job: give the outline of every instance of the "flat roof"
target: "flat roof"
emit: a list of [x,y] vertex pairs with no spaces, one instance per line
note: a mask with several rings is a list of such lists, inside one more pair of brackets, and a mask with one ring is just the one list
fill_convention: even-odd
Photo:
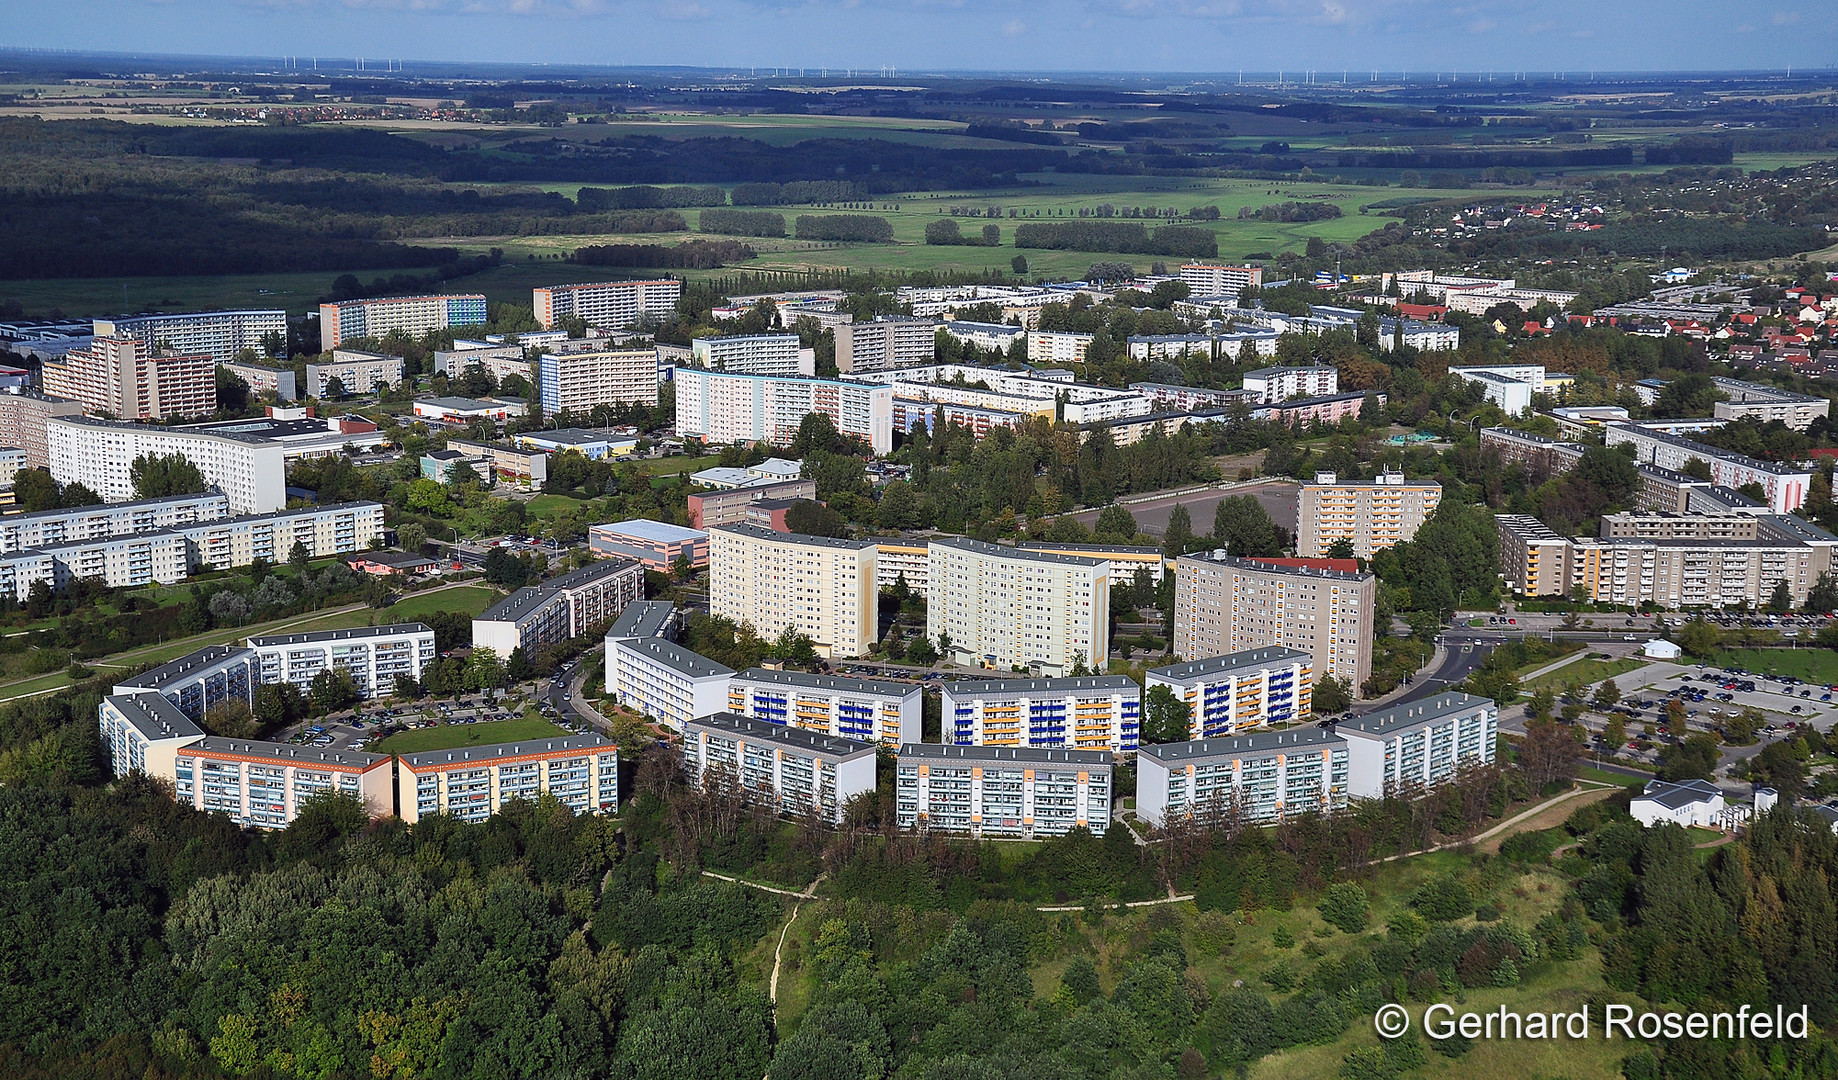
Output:
[[676,543],[707,539],[708,532],[648,519],[630,519],[623,521],[593,525],[590,531],[602,531],[613,535],[661,543]]
[[387,762],[391,755],[341,749],[254,740],[238,740],[216,737],[206,737],[181,749],[180,754],[206,754],[255,758],[293,765],[322,765],[331,767],[346,766],[364,770]]
[[416,399],[414,404],[418,405],[425,404],[452,411],[470,411],[487,410],[505,406],[505,402],[450,396],[437,396],[426,398]]
[[159,506],[222,501],[227,504],[227,496],[219,491],[212,490],[200,493],[164,497],[126,502],[98,504],[80,507],[47,510],[0,518],[0,527],[9,527],[32,522],[77,517],[89,514],[131,513],[142,508],[151,509]]
[[617,748],[613,741],[595,732],[468,748],[458,748],[397,755],[403,765],[411,769],[430,768],[467,763],[484,765],[498,759],[540,755],[575,753],[594,753]]
[[955,536],[934,538],[933,545],[956,548],[984,555],[1049,563],[1091,567],[1107,565],[1108,560],[1081,556],[1065,555],[1016,547],[1008,547],[976,540],[968,537]]
[[675,605],[667,601],[635,601],[627,606],[609,627],[606,637],[610,639],[627,638],[649,638],[658,636],[675,612]]
[[420,622],[407,622],[380,626],[339,629],[253,637],[247,639],[251,648],[269,647],[308,643],[350,640],[378,637],[389,637],[409,634],[432,633],[432,628]]
[[942,692],[958,698],[998,695],[1021,695],[1035,693],[1074,693],[1084,691],[1101,691],[1125,689],[1141,692],[1134,680],[1124,675],[1106,675],[1102,676],[1075,676],[1058,678],[973,680],[964,680],[941,684]]
[[1271,646],[1249,650],[1149,669],[1148,674],[1158,675],[1171,680],[1184,680],[1248,669],[1253,670],[1312,658],[1311,654],[1295,649]]
[[711,534],[721,532],[784,543],[852,550],[877,546],[875,540],[856,540],[844,538],[821,537],[807,534],[783,533],[746,523],[719,525],[709,529]]
[[1112,755],[1107,751],[1093,751],[986,746],[966,746],[924,743],[905,743],[899,747],[896,757],[901,762],[911,759],[926,761],[1005,762],[1072,765],[1109,771],[1112,765]]
[[1420,724],[1485,707],[1495,706],[1494,700],[1458,692],[1448,692],[1426,699],[1397,705],[1390,708],[1343,720],[1336,725],[1336,730],[1357,732],[1368,735],[1382,735]]
[[1137,556],[1161,558],[1163,554],[1160,548],[1152,546],[1071,543],[1061,544],[1042,541],[1030,541],[1015,545],[1022,550],[1039,550],[1081,553],[1090,551],[1096,558],[1098,553],[1111,556]]
[[563,591],[575,588],[639,564],[633,559],[608,559],[598,561],[557,578],[520,589],[475,617],[475,621],[515,621],[534,607]]
[[1221,558],[1214,558],[1202,553],[1192,553],[1178,557],[1182,560],[1191,560],[1242,571],[1269,574],[1280,574],[1342,581],[1361,582],[1373,580],[1373,574],[1307,566],[1293,566],[1274,562],[1228,556]]
[[735,676],[736,681],[745,680],[752,682],[830,690],[848,693],[874,694],[883,696],[902,697],[922,691],[920,684],[890,680],[821,675],[796,671],[775,670],[757,667],[748,669]]
[[801,750],[847,759],[874,754],[876,749],[872,743],[843,738],[786,725],[780,725],[727,712],[723,712],[685,722],[685,730],[701,728],[751,740],[761,740]]
[[1777,476],[1805,475],[1807,470],[1753,458],[1736,452],[1722,449],[1661,430],[1651,425],[1636,423],[1607,424],[1608,430],[1623,429],[1657,441],[1664,442],[1709,460],[1719,460],[1742,466],[1751,470]]
[[617,641],[619,646],[644,656],[691,678],[704,678],[734,675],[733,669],[695,653],[686,648],[659,637],[646,637]]
[[1164,762],[1171,762],[1213,757],[1263,753],[1300,747],[1344,744],[1345,740],[1332,729],[1314,726],[1274,731],[1261,731],[1243,735],[1161,744],[1141,744],[1137,752]]
[[1386,396],[1383,391],[1371,390],[1367,391],[1357,391],[1299,399],[1276,403],[1262,407],[1273,409],[1293,409],[1322,404],[1358,399],[1362,400],[1369,394],[1382,398]]
[[204,732],[173,703],[157,691],[144,690],[126,694],[111,695],[105,699],[115,709],[149,741],[203,736]]
[[575,428],[519,433],[518,437],[533,442],[548,442],[560,445],[589,445],[636,437],[608,435],[586,429]]
[[252,650],[245,647],[229,645],[212,645],[154,668],[116,684],[116,693],[124,693],[133,689],[157,689],[182,678],[235,659],[254,656]]

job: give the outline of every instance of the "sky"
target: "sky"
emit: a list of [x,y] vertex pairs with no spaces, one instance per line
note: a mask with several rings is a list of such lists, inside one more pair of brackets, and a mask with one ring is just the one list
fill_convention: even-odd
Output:
[[1233,79],[1238,71],[1316,70],[1321,81],[1372,79],[1372,72],[1494,71],[1496,80],[1518,72],[1656,71],[1831,68],[1838,53],[1830,37],[1837,0],[1313,0],[523,0],[7,0],[0,47],[148,53],[321,56],[322,67],[354,58],[626,65],[746,66],[864,71],[878,76],[884,66],[916,71],[1214,73]]

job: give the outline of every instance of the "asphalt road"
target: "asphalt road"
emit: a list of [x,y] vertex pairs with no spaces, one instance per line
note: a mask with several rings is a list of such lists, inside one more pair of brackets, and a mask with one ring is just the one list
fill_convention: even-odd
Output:
[[1499,639],[1450,632],[1444,634],[1445,658],[1433,671],[1417,673],[1407,692],[1386,706],[1421,700],[1465,681],[1483,662]]

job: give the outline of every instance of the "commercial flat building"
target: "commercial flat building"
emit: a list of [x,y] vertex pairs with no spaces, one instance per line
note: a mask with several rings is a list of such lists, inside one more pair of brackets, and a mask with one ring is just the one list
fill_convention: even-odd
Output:
[[1088,349],[1096,335],[1066,331],[1043,331],[1030,328],[1028,335],[1029,362],[1033,364],[1052,364],[1083,363]]
[[1713,384],[1725,397],[1713,403],[1713,417],[1728,420],[1754,419],[1763,423],[1778,421],[1795,430],[1805,432],[1815,418],[1830,418],[1830,398],[1797,394],[1775,387],[1722,377],[1712,377]]
[[728,680],[728,711],[776,725],[789,726],[837,737],[894,745],[906,738],[917,738],[922,730],[922,688],[918,683],[818,675],[753,667]]
[[1040,679],[968,680],[941,685],[941,743],[963,746],[993,746],[1102,751],[1118,754],[1137,749],[1140,733],[1142,689],[1128,675]]
[[681,367],[675,373],[677,431],[683,436],[700,438],[709,443],[762,442],[782,446],[792,443],[806,414],[821,413],[828,416],[841,434],[863,440],[879,455],[892,451],[894,390],[890,387],[849,380],[742,374]]
[[693,363],[710,371],[729,373],[778,376],[814,376],[814,358],[811,364],[803,363],[799,337],[795,334],[764,334],[692,339],[691,345]]
[[394,804],[394,771],[391,755],[263,741],[207,737],[185,745],[174,756],[172,779],[175,799],[181,805],[208,812],[224,814],[240,826],[270,829],[286,828],[310,799],[329,791],[363,801],[372,816],[389,815]]
[[[404,361],[402,357],[350,349],[334,349],[330,362],[312,362],[305,365],[306,393],[315,398],[349,395],[369,395],[386,388],[400,386],[404,376]],[[332,384],[336,380],[342,393],[334,394]]]
[[146,315],[94,320],[93,333],[96,338],[129,337],[137,339],[150,351],[162,350],[178,354],[206,354],[216,363],[227,364],[244,350],[253,350],[259,355],[269,355],[277,350],[270,347],[278,336],[280,351],[284,352],[288,333],[287,316],[285,310],[269,309]]
[[539,355],[535,363],[537,392],[544,414],[590,413],[599,405],[636,404],[655,406],[659,400],[658,362],[655,349],[643,348]]
[[1182,265],[1179,272],[1181,281],[1188,285],[1191,295],[1214,296],[1224,294],[1237,294],[1247,289],[1261,287],[1263,280],[1263,268],[1252,266],[1235,266],[1200,263]]
[[256,655],[263,684],[285,682],[305,688],[319,672],[338,667],[350,673],[359,695],[372,699],[393,694],[398,676],[419,681],[427,665],[437,658],[435,632],[423,623],[414,622],[391,625],[251,637],[247,645]]
[[1073,543],[1055,543],[1048,541],[1033,541],[1016,544],[1018,549],[1056,555],[1105,560],[1108,565],[1109,578],[1113,585],[1127,585],[1135,583],[1138,571],[1145,573],[1149,584],[1159,585],[1165,573],[1166,559],[1161,549],[1153,546]]
[[1766,501],[1776,514],[1792,513],[1804,504],[1811,483],[1811,472],[1799,467],[1762,461],[1638,424],[1609,424],[1605,430],[1605,441],[1610,447],[1629,442],[1635,447],[1636,461],[1683,473],[1693,459],[1709,464],[1713,484],[1738,489],[1750,483],[1759,484],[1766,494]]
[[420,419],[428,419],[453,424],[465,424],[478,420],[490,420],[500,424],[511,418],[524,416],[528,413],[527,402],[517,398],[500,398],[478,399],[450,396],[439,396],[416,400],[413,405],[414,415]]
[[1370,574],[1231,557],[1222,552],[1181,556],[1176,561],[1176,586],[1173,645],[1177,657],[1195,659],[1273,646],[1297,649],[1312,656],[1312,677],[1317,681],[1326,675],[1345,680],[1356,693],[1372,673],[1372,621],[1376,604],[1376,578]]
[[893,589],[902,578],[913,595],[926,597],[929,578],[929,540],[922,538],[909,540],[896,538],[876,537],[876,594]]
[[1329,364],[1300,367],[1276,367],[1257,369],[1246,373],[1243,379],[1243,388],[1257,404],[1275,404],[1299,397],[1321,397],[1338,393],[1338,370]]
[[588,733],[461,749],[441,750],[399,755],[396,773],[396,801],[403,821],[412,824],[432,815],[445,815],[464,821],[482,821],[515,799],[531,802],[548,793],[575,814],[618,812],[618,747],[600,734]]
[[251,397],[257,399],[270,394],[279,402],[290,402],[296,400],[298,393],[295,373],[292,368],[275,367],[256,363],[240,363],[225,360],[218,362],[220,367],[241,379],[248,386]]
[[1012,839],[1062,836],[1079,827],[1101,835],[1111,824],[1112,760],[1109,752],[909,743],[901,746],[896,757],[895,819],[900,828]]
[[849,800],[875,790],[875,750],[871,744],[727,713],[720,713],[691,721],[685,727],[683,745],[685,770],[691,783],[713,790],[732,790],[778,813],[801,816],[810,815],[832,825],[841,823]]
[[630,603],[643,597],[643,566],[635,560],[611,559],[599,561],[546,582],[519,590],[474,618],[472,625],[473,645],[493,648],[501,659],[508,658],[513,650],[521,647],[529,657],[542,646],[560,643],[588,632],[596,624],[614,619]]
[[613,329],[624,328],[648,319],[665,320],[672,316],[681,297],[682,282],[674,279],[590,283],[537,287],[532,291],[535,318],[546,329],[554,328],[561,319],[578,317],[591,326]]
[[110,503],[133,500],[135,493],[130,467],[139,456],[179,454],[197,466],[206,483],[225,494],[231,513],[267,513],[285,507],[285,453],[281,442],[237,435],[68,416],[47,417],[46,441],[49,471],[61,484],[82,483]]
[[709,558],[708,532],[645,519],[595,525],[589,529],[589,547],[597,555],[637,559],[647,569],[666,574],[673,572],[680,560],[695,568],[707,567]]
[[1440,503],[1441,487],[1434,481],[1406,484],[1402,473],[1380,473],[1371,484],[1339,483],[1334,473],[1319,473],[1315,483],[1301,486],[1298,497],[1297,554],[1303,557],[1323,557],[1334,543],[1343,539],[1352,545],[1353,557],[1364,558],[1411,539]]
[[731,489],[693,493],[687,496],[687,511],[691,528],[706,529],[716,526],[743,523],[746,519],[747,506],[762,500],[814,500],[816,496],[816,480],[799,479],[779,482],[760,482]]
[[219,492],[203,493],[105,505],[43,511],[0,518],[0,552],[11,552],[68,542],[160,531],[223,517],[228,511],[228,499]]
[[844,373],[883,371],[932,364],[935,357],[935,338],[941,324],[935,320],[901,316],[883,316],[868,321],[844,323],[835,327],[835,358],[838,370]]
[[1395,792],[1429,787],[1451,779],[1464,767],[1493,764],[1498,733],[1498,707],[1493,700],[1454,691],[1337,722],[1335,732],[1346,740],[1348,751],[1348,788],[1355,798],[1377,798]]
[[1190,717],[1189,738],[1206,739],[1240,734],[1275,723],[1302,721],[1312,715],[1313,662],[1310,654],[1292,648],[1266,647],[1150,669],[1145,675],[1145,690],[1166,685],[1187,707]]
[[47,433],[48,420],[54,416],[80,416],[83,408],[80,402],[47,396],[27,389],[17,387],[0,390],[0,444],[24,450],[26,468],[47,468],[49,463]]
[[607,694],[626,707],[680,732],[688,721],[717,713],[728,707],[728,684],[735,671],[660,637],[615,637],[610,632],[605,641]]
[[1589,446],[1581,443],[1559,441],[1535,433],[1509,428],[1488,427],[1480,429],[1479,440],[1482,449],[1496,452],[1504,464],[1519,463],[1548,475],[1563,473],[1574,467]]
[[120,779],[136,772],[156,777],[173,775],[176,754],[179,749],[204,737],[205,733],[194,721],[163,695],[151,691],[106,696],[98,707],[99,740],[109,753],[113,775]]
[[636,435],[615,435],[583,428],[551,428],[544,430],[517,433],[514,437],[518,447],[539,449],[547,453],[577,453],[592,461],[630,453],[636,449],[639,439]]
[[43,363],[40,382],[47,394],[80,402],[84,410],[123,420],[160,420],[209,414],[216,409],[215,361],[205,353],[179,354],[159,353],[135,337],[96,337],[87,349],[72,350],[60,359]]
[[1346,808],[1349,794],[1349,742],[1330,728],[1310,727],[1143,746],[1137,756],[1136,806],[1139,817],[1158,828],[1187,819],[1208,828],[1239,823],[1272,823],[1311,813],[1324,813]]
[[487,298],[481,294],[437,295],[364,299],[322,304],[319,308],[321,349],[334,349],[354,339],[381,339],[396,331],[416,337],[429,332],[464,326],[482,326],[488,321]]
[[780,533],[743,523],[710,529],[708,591],[710,614],[750,625],[767,639],[788,628],[811,639],[821,657],[842,658],[862,656],[878,636],[874,542]]
[[1104,560],[1003,547],[963,537],[939,537],[929,543],[927,637],[949,636],[948,660],[961,665],[1007,670],[1018,668],[1049,676],[1067,675],[1081,665],[1097,670],[1109,659],[1109,563]]
[[259,660],[252,649],[232,645],[213,645],[118,682],[112,689],[115,696],[147,692],[161,694],[194,722],[201,721],[207,712],[228,701],[239,701],[252,706],[255,686],[261,682]]

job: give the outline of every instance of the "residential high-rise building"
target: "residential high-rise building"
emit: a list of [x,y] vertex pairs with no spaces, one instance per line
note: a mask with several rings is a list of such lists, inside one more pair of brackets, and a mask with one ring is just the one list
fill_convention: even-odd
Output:
[[926,595],[929,578],[929,542],[926,538],[903,539],[888,537],[876,537],[876,593],[894,589],[903,578],[910,593],[922,598]]
[[1260,288],[1263,280],[1263,268],[1194,263],[1182,265],[1179,272],[1181,281],[1188,285],[1191,294],[1197,296],[1216,296],[1239,293],[1248,288]]
[[812,815],[829,824],[840,824],[849,800],[875,789],[875,749],[870,743],[768,722],[730,713],[720,713],[688,722],[684,731],[683,752],[686,773],[692,784],[718,790],[732,790],[783,815]]
[[537,585],[521,589],[473,618],[473,646],[493,648],[501,660],[508,658],[513,650],[523,648],[527,657],[541,646],[559,643],[588,632],[596,624],[612,620],[632,602],[642,598],[644,567],[634,559],[605,559]]
[[1394,791],[1430,786],[1453,778],[1461,768],[1493,763],[1498,733],[1498,705],[1492,700],[1455,691],[1341,721],[1334,726],[1337,734],[1347,740],[1349,758],[1348,785],[1355,798],[1376,798]]
[[[267,309],[128,316],[120,318],[94,320],[93,329],[95,337],[133,337],[150,351],[166,351],[178,354],[207,354],[215,363],[228,363],[244,350],[254,350],[258,355],[285,354],[288,332],[287,315],[283,309]],[[278,340],[279,348],[270,348]]]
[[1188,738],[1203,739],[1240,734],[1275,723],[1289,723],[1307,719],[1312,713],[1312,655],[1286,647],[1265,647],[1151,669],[1146,674],[1145,689],[1151,690],[1158,685],[1167,686],[1187,707],[1190,719]]
[[1691,460],[1699,460],[1709,465],[1712,482],[1737,490],[1750,483],[1758,484],[1766,494],[1766,503],[1778,514],[1790,514],[1803,506],[1811,484],[1811,473],[1807,468],[1764,461],[1641,425],[1629,423],[1610,423],[1605,427],[1605,442],[1611,447],[1626,443],[1634,445],[1637,462],[1683,473]]
[[380,339],[397,330],[412,336],[463,326],[482,326],[488,321],[487,300],[481,293],[361,299],[319,305],[321,349],[335,349],[348,341],[365,338]]
[[578,317],[591,326],[620,330],[646,319],[664,320],[672,316],[681,297],[682,282],[672,279],[605,282],[537,287],[532,291],[535,318],[546,329],[553,329],[562,318]]
[[874,542],[782,533],[742,523],[710,529],[708,589],[710,613],[752,626],[761,635],[770,639],[788,628],[811,639],[821,657],[842,658],[862,656],[878,635]]
[[316,398],[326,398],[333,389],[332,383],[335,379],[343,395],[369,395],[385,387],[401,386],[404,376],[404,357],[343,348],[334,350],[331,362],[307,363],[305,393]]
[[157,777],[174,775],[174,757],[180,748],[205,737],[204,731],[173,702],[158,692],[139,691],[105,697],[97,709],[101,744],[108,750],[113,774],[119,778],[138,772]]
[[934,320],[902,316],[883,316],[868,321],[843,323],[835,327],[835,358],[838,370],[844,373],[884,371],[933,363],[935,356],[935,338],[941,324]]
[[958,664],[1006,671],[1019,667],[1051,677],[1071,674],[1080,666],[1099,670],[1108,659],[1109,563],[1105,560],[1010,548],[962,537],[932,538],[928,551],[927,633],[935,642],[948,637],[948,658]]
[[1275,560],[1240,559],[1218,552],[1177,558],[1173,646],[1177,657],[1197,659],[1276,645],[1310,654],[1314,680],[1327,676],[1344,679],[1356,694],[1372,673],[1372,622],[1376,603],[1376,578],[1370,574],[1305,565],[1285,565]]
[[1509,590],[1522,596],[1566,595],[1570,588],[1570,540],[1556,533],[1532,515],[1496,515],[1495,522],[1501,538],[1501,560],[1503,577]]
[[1440,503],[1441,486],[1432,480],[1408,485],[1402,473],[1380,473],[1371,484],[1339,483],[1334,473],[1317,473],[1315,483],[1301,486],[1298,497],[1297,555],[1304,557],[1324,557],[1337,540],[1350,543],[1353,558],[1369,558],[1375,553],[1411,539]]
[[350,673],[359,695],[369,699],[393,694],[398,676],[418,681],[428,664],[437,658],[435,633],[429,626],[416,622],[378,626],[261,636],[248,639],[249,647],[256,655],[263,683],[287,682],[303,688],[309,686],[318,673],[335,667]]
[[1243,379],[1243,389],[1252,396],[1253,403],[1267,405],[1280,403],[1293,398],[1330,396],[1338,393],[1338,370],[1330,364],[1298,367],[1277,367],[1258,369],[1246,373]]
[[1109,752],[909,743],[900,747],[896,757],[896,822],[901,828],[1007,838],[1040,838],[1063,835],[1080,826],[1100,835],[1110,827],[1112,792],[1112,757]]
[[594,732],[478,747],[400,754],[396,774],[396,800],[402,820],[411,824],[430,816],[443,814],[464,821],[482,821],[513,800],[533,801],[548,793],[575,814],[618,812],[618,747]]
[[655,349],[639,349],[538,355],[535,365],[538,396],[544,413],[550,415],[566,412],[590,413],[597,405],[638,404],[655,406],[659,400],[658,364]]
[[781,446],[792,443],[806,414],[821,413],[828,416],[842,434],[866,441],[876,454],[892,453],[894,388],[860,382],[786,376],[751,375],[678,367],[675,372],[677,429],[680,435],[697,437],[711,443],[762,441]]
[[708,370],[728,373],[779,376],[814,376],[814,360],[807,365],[801,357],[800,338],[795,334],[763,334],[692,339],[692,356],[695,364]]
[[70,416],[47,417],[46,439],[49,471],[61,483],[82,483],[109,502],[127,502],[136,496],[130,467],[141,455],[181,455],[197,466],[205,481],[225,494],[232,513],[259,514],[282,509],[286,505],[285,450],[281,441],[199,429],[184,429]]
[[48,394],[77,401],[86,410],[125,420],[153,420],[204,415],[215,411],[215,362],[208,353],[159,354],[136,337],[95,337],[88,349],[72,350],[61,359],[44,362],[40,382]]
[[609,631],[605,640],[607,693],[621,704],[680,732],[687,722],[722,711],[728,707],[728,686],[734,670],[657,636],[628,636],[629,630],[619,634]]
[[759,720],[843,738],[893,745],[922,731],[922,689],[918,683],[809,674],[803,672],[753,668],[732,677],[728,683],[728,711]]
[[1331,728],[1309,727],[1143,746],[1137,755],[1137,815],[1157,828],[1185,818],[1210,828],[1237,822],[1258,824],[1346,808],[1349,794],[1349,742]]
[[79,402],[61,398],[49,397],[24,388],[0,389],[0,445],[22,449],[25,453],[25,467],[43,469],[49,465],[47,430],[49,418],[53,416],[81,416],[83,405]]
[[952,745],[1015,746],[1039,749],[1105,750],[1115,755],[1138,748],[1142,690],[1131,677],[1118,675],[1039,679],[971,680],[942,684],[941,742]]

